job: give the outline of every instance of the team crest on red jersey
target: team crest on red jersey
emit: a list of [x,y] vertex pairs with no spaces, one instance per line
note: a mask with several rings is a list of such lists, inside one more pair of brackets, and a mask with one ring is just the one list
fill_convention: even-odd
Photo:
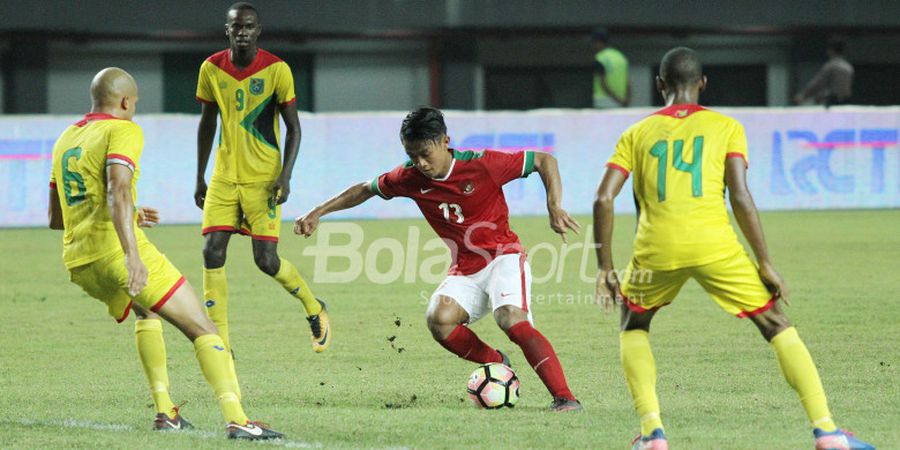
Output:
[[470,181],[466,181],[466,182],[462,184],[461,189],[463,194],[468,195],[472,194],[474,192],[475,188],[475,187],[474,183]]

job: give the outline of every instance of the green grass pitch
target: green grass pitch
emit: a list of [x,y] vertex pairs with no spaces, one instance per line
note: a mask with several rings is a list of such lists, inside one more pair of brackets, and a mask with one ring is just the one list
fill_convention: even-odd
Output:
[[[580,297],[592,293],[593,285],[578,278],[581,250],[569,253],[562,276],[533,286],[536,326],[551,340],[565,368],[570,385],[586,407],[582,414],[554,414],[544,411],[551,399],[517,347],[487,318],[473,327],[487,342],[509,352],[522,383],[521,400],[513,410],[475,411],[465,398],[465,382],[474,365],[456,358],[432,341],[424,323],[425,300],[436,286],[422,281],[381,284],[363,278],[355,282],[312,285],[318,295],[329,301],[334,333],[333,345],[324,355],[311,352],[299,303],[254,267],[248,238],[235,237],[229,250],[227,268],[230,287],[231,334],[247,411],[252,418],[269,422],[289,437],[275,446],[341,448],[626,448],[639,429],[618,361],[617,314],[606,315]],[[225,441],[220,413],[194,359],[192,346],[171,325],[165,327],[172,396],[198,430],[179,434],[151,433],[153,410],[134,346],[132,319],[117,327],[101,305],[69,282],[60,258],[60,234],[43,229],[8,229],[0,231],[0,317],[0,447],[35,448],[206,448],[248,445]],[[792,288],[794,305],[786,309],[817,362],[837,422],[884,449],[900,441],[897,424],[900,399],[900,303],[899,210],[873,211],[765,213],[763,219],[774,261]],[[657,315],[651,336],[658,367],[658,387],[664,420],[673,449],[811,449],[811,435],[798,400],[781,375],[772,351],[749,322],[730,317],[715,306],[693,281],[687,284],[676,302]],[[201,240],[198,226],[165,226],[148,232],[151,240],[183,271],[195,288],[201,288]],[[420,228],[420,245],[434,236],[423,220],[356,222],[366,231],[364,249],[377,238],[394,237],[405,243],[411,226]],[[560,246],[544,217],[513,218],[513,226],[529,249],[544,242]],[[285,223],[279,252],[311,279],[313,258],[301,253],[315,241],[294,237]],[[623,268],[631,251],[634,217],[618,217],[615,238],[616,264]],[[544,246],[531,260],[536,278],[549,272],[551,252]],[[377,267],[387,271],[389,252],[380,252]],[[592,274],[596,265],[591,253],[586,270]],[[439,253],[422,251],[419,260]]]

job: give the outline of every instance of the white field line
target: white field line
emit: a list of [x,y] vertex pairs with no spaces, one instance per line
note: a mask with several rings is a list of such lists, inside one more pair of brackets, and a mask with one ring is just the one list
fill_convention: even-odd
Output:
[[[103,431],[126,432],[134,432],[139,430],[132,426],[123,424],[103,423],[81,420],[72,419],[54,420],[20,419],[21,420],[0,420],[0,424],[9,424],[25,426],[40,426],[85,429]],[[258,445],[265,445],[288,448],[323,448],[323,444],[280,439],[280,440],[257,441],[252,443]],[[173,433],[206,439],[214,439],[225,440],[226,438],[223,433],[217,433],[193,429],[174,432],[167,432],[164,434]]]

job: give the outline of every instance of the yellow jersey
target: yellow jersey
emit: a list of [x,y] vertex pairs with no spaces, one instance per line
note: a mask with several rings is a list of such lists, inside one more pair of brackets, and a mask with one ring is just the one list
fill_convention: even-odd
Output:
[[660,110],[628,128],[619,139],[613,156],[609,160],[606,166],[633,175],[634,196],[639,212],[638,228],[634,244],[634,258],[642,267],[658,270],[669,270],[706,264],[732,256],[743,249],[730,223],[725,201],[725,160],[730,157],[740,157],[747,161],[747,141],[743,127],[737,120],[697,105],[673,105]]
[[[118,119],[108,114],[90,113],[82,120],[68,127],[57,140],[53,149],[50,187],[58,192],[64,222],[63,261],[69,269],[90,263],[122,249],[112,221],[107,201],[107,184],[106,167],[111,164],[122,164],[133,171],[132,187],[133,199],[136,200],[136,185],[140,171],[138,166],[144,143],[142,129],[131,121]],[[133,227],[138,243],[147,240],[144,234],[135,223]]]
[[196,93],[197,101],[218,104],[221,123],[220,133],[212,179],[240,183],[274,181],[281,173],[280,137],[278,107],[296,102],[292,72],[288,65],[276,56],[259,48],[252,64],[240,71],[231,61],[230,50],[226,49],[211,56],[202,63],[199,74]]

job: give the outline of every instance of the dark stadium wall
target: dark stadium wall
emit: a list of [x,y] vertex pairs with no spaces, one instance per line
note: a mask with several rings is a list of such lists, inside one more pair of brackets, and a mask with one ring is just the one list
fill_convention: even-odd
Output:
[[315,111],[380,110],[407,110],[417,105],[429,103],[429,78],[427,53],[423,49],[418,51],[374,52],[331,52],[318,54],[315,59],[315,69],[313,77],[315,104]]
[[[425,40],[327,40],[299,43],[270,39],[264,46],[285,58],[292,65],[301,111],[401,110],[432,101],[435,87],[439,106],[450,109],[489,109],[578,108],[590,106],[591,54],[585,35],[527,35],[506,37],[474,37],[442,41],[436,46]],[[56,39],[25,47],[34,51],[10,51],[18,47],[7,42],[3,65],[5,113],[79,114],[88,107],[86,95],[78,94],[98,69],[115,64],[133,73],[142,85],[141,113],[179,112],[197,113],[194,95],[198,62],[221,47],[221,41],[160,42],[156,41],[73,41]],[[700,51],[711,79],[705,101],[714,106],[788,106],[791,94],[813,76],[824,61],[822,40],[800,40],[787,36],[706,35],[672,36],[656,35],[621,35],[612,42],[629,58],[634,107],[659,104],[653,81],[660,56],[672,45],[688,45]],[[877,52],[870,48],[897,48],[898,38],[891,36],[862,36],[849,39],[847,56],[857,67],[858,104],[899,104],[897,81],[900,52]],[[431,62],[436,54],[438,62],[436,75]]]
[[[574,0],[564,3],[528,0],[489,1],[461,0],[398,2],[383,0],[300,1],[270,0],[259,3],[264,29],[260,45],[292,61],[301,109],[314,111],[401,110],[426,102],[452,109],[516,109],[589,106],[592,56],[587,33],[601,19],[611,32],[611,43],[629,57],[633,107],[658,104],[652,83],[660,56],[673,45],[689,45],[699,50],[712,77],[707,101],[722,106],[788,106],[792,96],[825,62],[824,45],[829,35],[840,32],[848,38],[847,57],[856,67],[856,102],[864,104],[899,104],[900,30],[900,2],[736,0],[701,15],[655,10],[650,3]],[[32,14],[7,16],[0,24],[0,113],[83,113],[87,99],[70,93],[81,89],[102,66],[119,65],[135,74],[142,86],[141,113],[194,112],[195,60],[222,47],[223,2],[216,1],[106,2],[87,0],[79,3],[55,2],[53,9],[35,0]],[[0,0],[0,5],[22,5],[19,1]],[[743,71],[744,83],[737,81]]]
[[3,111],[23,114],[40,113],[46,112],[46,106],[48,99],[47,59],[48,51],[46,42],[39,39],[10,39],[0,59],[3,75],[3,86],[4,94]]
[[[818,0],[731,0],[727,1],[701,0],[690,2],[690,8],[658,8],[658,2],[625,2],[614,0],[569,0],[562,2],[539,0],[428,0],[406,1],[374,0],[266,0],[258,2],[262,22],[269,32],[288,31],[343,33],[365,33],[388,30],[430,30],[460,28],[483,29],[501,29],[515,27],[589,27],[598,23],[627,27],[653,27],[673,30],[708,29],[723,31],[752,27],[769,29],[815,27],[900,27],[900,1]],[[28,14],[7,14],[0,25],[0,31],[42,28],[56,31],[93,30],[101,23],[108,33],[158,33],[177,30],[184,39],[194,33],[221,32],[226,7],[233,2],[216,0],[162,0],[153,2],[92,0],[77,1],[0,0],[0,5],[11,11],[20,11],[24,3],[31,4]]]

